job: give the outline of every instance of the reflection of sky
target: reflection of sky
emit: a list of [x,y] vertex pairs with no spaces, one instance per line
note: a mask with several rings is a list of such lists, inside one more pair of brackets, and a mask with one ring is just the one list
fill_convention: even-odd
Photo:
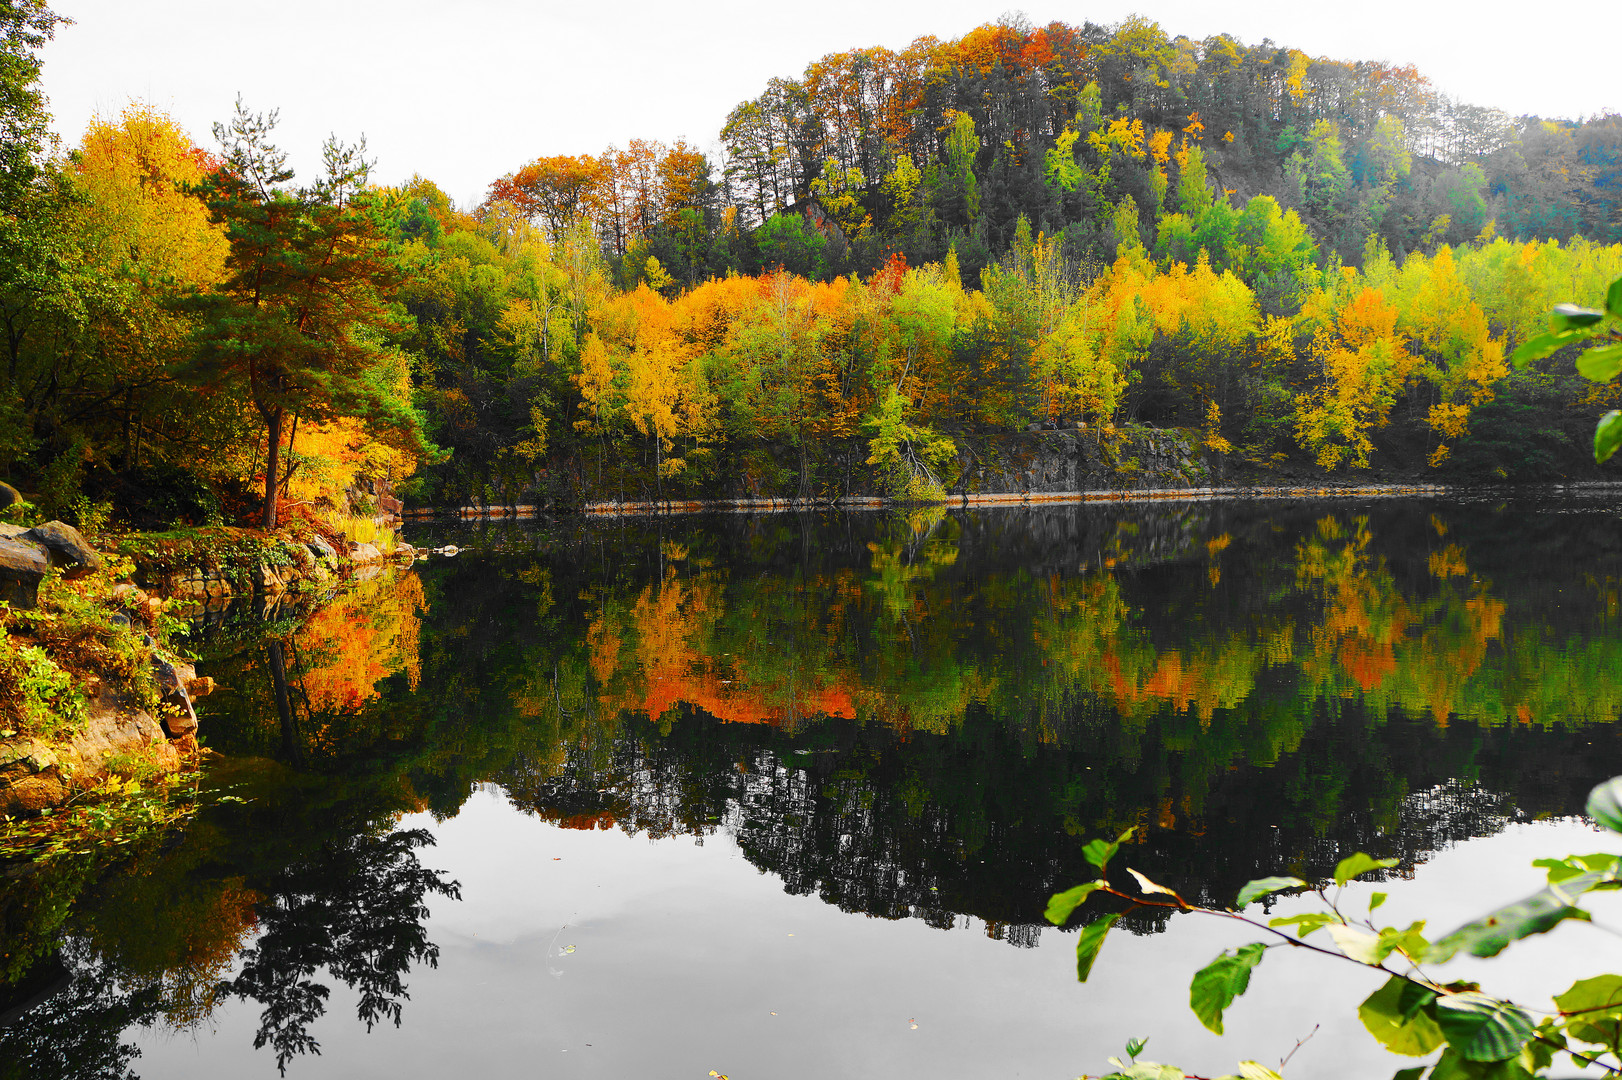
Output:
[[[1204,1032],[1187,1008],[1188,979],[1223,947],[1254,939],[1233,924],[1207,917],[1176,917],[1166,933],[1141,938],[1114,933],[1085,987],[1074,982],[1074,933],[1043,932],[1039,948],[1021,949],[984,937],[981,926],[942,933],[917,920],[888,921],[845,913],[814,898],[786,895],[776,877],[756,871],[727,837],[660,839],[559,829],[513,810],[498,792],[484,789],[447,823],[411,818],[404,825],[432,827],[440,842],[423,859],[462,882],[463,901],[434,900],[428,934],[442,949],[439,969],[412,972],[402,1027],[366,1030],[354,1020],[352,995],[337,987],[316,1034],[324,1053],[290,1063],[289,1077],[489,1076],[707,1078],[712,1069],[738,1080],[857,1077],[1067,1077],[1103,1071],[1129,1035],[1152,1038],[1145,1056],[1213,1075],[1232,1071],[1240,1058],[1273,1065],[1320,1021],[1324,1028],[1294,1057],[1292,1076],[1386,1076],[1406,1062],[1384,1054],[1361,1030],[1354,1007],[1381,979],[1303,950],[1272,950],[1229,1015],[1225,1039]],[[1412,880],[1348,888],[1349,910],[1361,911],[1374,888],[1390,892],[1381,922],[1402,925],[1425,913],[1435,934],[1540,887],[1533,857],[1615,848],[1606,838],[1575,822],[1526,824],[1440,852]],[[1618,968],[1616,938],[1595,927],[1569,924],[1550,937],[1519,945],[1495,961],[1457,961],[1440,971],[1536,1003],[1580,978]],[[137,1071],[147,1078],[276,1076],[273,1054],[250,1050],[257,1009],[239,1002],[218,1011],[196,1038],[139,1032]],[[1278,906],[1285,913],[1307,906],[1297,899]]]

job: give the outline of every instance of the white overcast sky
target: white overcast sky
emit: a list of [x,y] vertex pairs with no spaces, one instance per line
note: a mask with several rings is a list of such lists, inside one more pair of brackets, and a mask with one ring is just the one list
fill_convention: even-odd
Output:
[[[866,0],[663,2],[647,0],[298,0],[250,5],[207,0],[55,0],[54,10],[75,20],[45,50],[44,84],[60,135],[73,146],[94,114],[116,114],[133,98],[164,108],[211,149],[210,124],[228,118],[239,92],[255,110],[280,109],[279,141],[299,168],[312,168],[324,137],[366,138],[382,183],[423,173],[466,207],[479,200],[491,180],[540,155],[593,153],[635,137],[686,140],[709,149],[732,106],[759,93],[771,76],[798,76],[809,61],[827,53],[875,45],[899,49],[920,35],[954,38],[1010,9],[1002,0]],[[1544,4],[1495,0],[1239,0],[1105,0],[1088,5],[1029,1],[1016,6],[1031,22],[1112,23],[1135,11],[1158,21],[1170,36],[1206,37],[1224,31],[1251,45],[1265,38],[1318,55],[1416,64],[1443,93],[1517,114],[1582,117],[1622,106],[1622,80],[1604,42],[1622,30],[1622,10],[1609,0]]]

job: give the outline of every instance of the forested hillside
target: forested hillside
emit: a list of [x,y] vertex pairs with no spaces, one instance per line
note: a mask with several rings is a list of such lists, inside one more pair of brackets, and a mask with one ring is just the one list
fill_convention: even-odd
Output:
[[1131,423],[1198,428],[1209,449],[1254,470],[1434,469],[1441,479],[1521,479],[1583,474],[1593,415],[1605,404],[1563,353],[1513,374],[1504,359],[1563,300],[1595,304],[1622,270],[1622,117],[1516,118],[1450,100],[1414,69],[1310,56],[1284,46],[1172,37],[1149,20],[1036,28],[1008,19],[953,40],[831,54],[704,125],[719,131],[719,154],[638,139],[595,156],[560,157],[522,145],[479,207],[459,210],[428,178],[390,189],[369,183],[363,154],[332,145],[324,178],[297,187],[274,146],[273,118],[242,110],[206,150],[160,112],[141,106],[94,124],[70,154],[49,153],[35,51],[56,18],[34,1],[8,7],[6,125],[26,151],[0,163],[0,318],[8,351],[0,385],[0,474],[59,513],[127,512],[156,500],[246,514],[262,500],[337,503],[369,476],[408,481],[420,500],[582,501],[609,494],[840,494],[855,467],[895,494],[926,498],[953,484],[975,439],[1036,425],[1075,426],[1106,442]]

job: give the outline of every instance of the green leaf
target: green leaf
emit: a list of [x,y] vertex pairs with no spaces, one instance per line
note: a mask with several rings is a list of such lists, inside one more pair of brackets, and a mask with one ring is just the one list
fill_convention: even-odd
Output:
[[1051,897],[1044,914],[1047,919],[1055,925],[1062,926],[1069,918],[1075,909],[1093,892],[1107,884],[1104,880],[1100,879],[1055,894]]
[[[1390,1051],[1407,1056],[1424,1056],[1445,1042],[1442,1031],[1436,1022],[1423,1011],[1423,1006],[1436,998],[1436,994],[1406,979],[1394,976],[1359,1006],[1358,1015],[1372,1036]],[[1405,1006],[1405,991],[1410,987],[1426,992],[1428,999],[1408,1010]]]
[[1083,854],[1089,863],[1101,871],[1105,870],[1108,862],[1117,853],[1119,845],[1098,839],[1092,839],[1083,849]]
[[1586,812],[1596,823],[1612,831],[1622,832],[1622,777],[1615,777],[1593,788],[1587,800]]
[[1194,975],[1190,988],[1190,1007],[1205,1027],[1219,1035],[1223,1034],[1222,1016],[1226,1008],[1247,990],[1251,972],[1262,959],[1266,946],[1259,942],[1244,946],[1232,953],[1226,950],[1213,961]]
[[1622,445],[1622,411],[1612,410],[1602,416],[1596,427],[1594,442],[1594,451],[1596,463],[1602,463],[1609,459]]
[[1383,904],[1389,895],[1384,892],[1375,892],[1370,897],[1368,910],[1371,913]]
[[1554,1018],[1547,1018],[1538,1025],[1535,1033],[1536,1037],[1528,1041],[1522,1049],[1520,1057],[1520,1065],[1527,1071],[1535,1075],[1552,1064],[1557,1052],[1568,1048],[1568,1042]]
[[1613,344],[1589,349],[1580,354],[1576,362],[1576,368],[1581,375],[1592,382],[1608,382],[1622,372],[1622,344]]
[[1512,361],[1517,369],[1523,369],[1531,362],[1551,355],[1566,346],[1575,342],[1586,340],[1592,336],[1591,332],[1583,330],[1558,330],[1528,339],[1513,352]]
[[1077,947],[1077,969],[1078,981],[1086,982],[1099,951],[1108,932],[1117,920],[1122,917],[1120,912],[1097,919],[1082,929]]
[[1135,827],[1126,829],[1113,843],[1094,838],[1083,848],[1083,856],[1102,872],[1106,869],[1108,863],[1118,851],[1121,844],[1129,840],[1135,831]]
[[1426,924],[1424,920],[1417,920],[1405,929],[1400,930],[1394,927],[1387,927],[1380,930],[1381,953],[1382,961],[1392,953],[1399,951],[1417,963],[1428,953],[1428,943],[1422,932]]
[[1438,995],[1437,991],[1415,982],[1405,980],[1398,1002],[1400,1014],[1405,1021],[1410,1020],[1423,1012],[1429,1016],[1428,1011]]
[[1116,1074],[1126,1080],[1184,1080],[1186,1074],[1178,1067],[1147,1061],[1136,1063]]
[[1430,1080],[1532,1080],[1532,1076],[1517,1060],[1511,1059],[1489,1062],[1468,1060],[1450,1047],[1443,1052],[1430,1074]]
[[1289,876],[1275,876],[1250,881],[1240,890],[1236,902],[1236,908],[1242,909],[1257,898],[1287,889],[1305,887],[1309,884],[1300,878]]
[[1394,1074],[1393,1080],[1419,1080],[1428,1066],[1422,1065],[1401,1070]]
[[1269,925],[1275,927],[1296,926],[1298,938],[1304,938],[1326,925],[1339,923],[1340,919],[1335,914],[1324,912],[1309,912],[1293,916],[1275,918],[1269,921]]
[[1280,1073],[1253,1061],[1241,1061],[1239,1065],[1239,1076],[1244,1080],[1282,1080]]
[[1608,290],[1605,303],[1606,309],[1613,317],[1622,318],[1622,277],[1611,284]]
[[1566,1027],[1572,1036],[1584,1042],[1614,1046],[1622,1037],[1622,991],[1622,976],[1610,974],[1577,981],[1564,993],[1554,996],[1554,1002],[1563,1013],[1576,1014],[1567,1020]]
[[1141,1039],[1137,1038],[1129,1039],[1126,1045],[1125,1051],[1128,1057],[1135,1060],[1144,1050],[1149,1039],[1146,1037]]
[[1593,326],[1605,318],[1605,312],[1599,309],[1587,308],[1567,303],[1556,305],[1551,314],[1550,325],[1553,330],[1575,329]]
[[1433,942],[1425,951],[1424,960],[1430,963],[1444,963],[1453,957],[1461,948],[1478,957],[1494,957],[1512,942],[1533,935],[1547,932],[1565,920],[1591,921],[1589,914],[1573,904],[1574,899],[1610,878],[1610,871],[1590,871],[1561,881],[1532,896],[1494,911],[1457,929]]
[[1478,1062],[1499,1062],[1516,1056],[1525,1042],[1532,1036],[1535,1026],[1531,1016],[1518,1006],[1492,998],[1477,990],[1439,996],[1435,1003],[1436,1020],[1450,1047],[1463,1059]]
[[1334,880],[1337,886],[1344,886],[1348,881],[1372,870],[1390,868],[1398,866],[1398,860],[1394,858],[1382,859],[1375,859],[1363,852],[1358,852],[1338,862],[1334,875]]

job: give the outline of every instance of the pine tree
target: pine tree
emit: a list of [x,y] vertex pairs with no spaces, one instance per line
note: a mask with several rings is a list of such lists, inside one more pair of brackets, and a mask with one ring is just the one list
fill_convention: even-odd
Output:
[[207,291],[193,291],[180,304],[201,316],[191,374],[206,384],[244,387],[268,430],[263,525],[277,526],[281,439],[289,417],[321,422],[341,416],[358,416],[411,452],[432,453],[422,434],[421,420],[402,392],[403,361],[387,338],[401,328],[389,297],[398,275],[383,238],[380,206],[365,186],[369,166],[363,144],[350,148],[330,139],[323,149],[325,176],[310,187],[293,188],[285,154],[269,141],[277,113],[249,114],[239,101],[232,124],[214,126],[226,163],[195,188],[215,222],[225,226],[230,248],[224,280]]

